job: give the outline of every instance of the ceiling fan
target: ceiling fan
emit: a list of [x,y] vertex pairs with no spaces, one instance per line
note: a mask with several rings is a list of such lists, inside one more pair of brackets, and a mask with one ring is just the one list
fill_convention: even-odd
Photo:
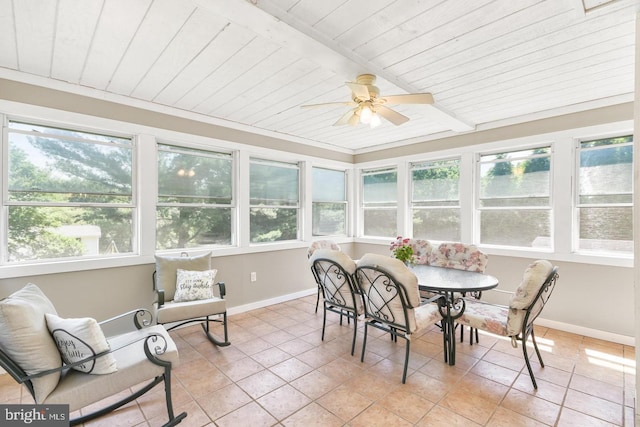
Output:
[[334,126],[348,124],[352,126],[358,125],[358,123],[369,124],[372,128],[378,126],[381,122],[381,117],[387,120],[397,126],[407,122],[410,118],[397,112],[386,106],[388,104],[433,104],[433,96],[429,93],[419,93],[399,95],[393,95],[381,96],[378,89],[374,84],[377,76],[370,74],[363,74],[358,76],[354,82],[346,82],[345,85],[352,90],[352,101],[326,103],[303,105],[302,108],[314,108],[318,107],[342,105],[353,107],[339,119],[334,124]]

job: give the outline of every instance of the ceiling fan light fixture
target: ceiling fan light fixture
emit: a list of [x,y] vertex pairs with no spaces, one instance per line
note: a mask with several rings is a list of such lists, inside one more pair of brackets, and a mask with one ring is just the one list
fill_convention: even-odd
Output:
[[360,115],[360,122],[364,124],[369,124],[371,121],[373,114],[373,113],[370,107],[365,105],[361,108]]
[[370,124],[369,124],[372,129],[380,125],[381,124],[381,120],[380,116],[376,113],[374,112],[371,117]]

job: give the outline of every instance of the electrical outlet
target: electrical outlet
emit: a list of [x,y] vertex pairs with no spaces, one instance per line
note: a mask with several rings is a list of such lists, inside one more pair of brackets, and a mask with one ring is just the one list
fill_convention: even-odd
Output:
[[257,280],[257,276],[256,272],[251,272],[250,277],[251,282],[255,282]]

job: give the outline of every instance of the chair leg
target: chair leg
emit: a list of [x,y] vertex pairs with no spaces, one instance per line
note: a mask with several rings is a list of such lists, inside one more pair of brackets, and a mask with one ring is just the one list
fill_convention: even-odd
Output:
[[317,313],[319,305],[319,299],[321,290],[319,285],[318,287],[317,297],[315,311]]
[[221,341],[216,338],[210,333],[209,324],[210,320],[208,315],[205,320],[201,325],[209,341],[213,343],[214,345],[223,347],[231,345],[228,339],[227,320],[227,315],[226,310],[223,314],[223,321],[222,319],[224,334],[224,341]]
[[535,350],[541,367],[544,367],[544,363],[541,357],[541,355],[538,348],[537,343],[535,339],[535,336],[533,328],[532,328],[531,332],[531,336],[534,347]]
[[364,333],[362,350],[361,355],[361,362],[364,362],[365,349],[366,349],[367,336],[368,328],[368,324],[365,319],[364,328]]
[[[527,339],[527,337],[525,333],[522,341],[523,353],[523,354],[525,361],[534,389],[537,389],[537,385],[532,369],[528,355],[526,343]],[[535,343],[535,338],[532,333],[532,339],[534,343],[534,347],[537,352],[537,346]],[[538,352],[538,356],[540,356],[539,354]]]
[[322,331],[321,340],[324,341],[325,330],[326,322],[326,318],[327,312],[326,305],[324,306],[323,315],[323,322]]
[[352,344],[351,355],[352,357],[354,354],[355,346],[357,334],[357,317],[354,317],[354,328]]
[[410,341],[408,338],[406,341],[406,345],[405,358],[403,372],[402,380],[402,384],[405,384],[406,380],[407,371],[410,352]]

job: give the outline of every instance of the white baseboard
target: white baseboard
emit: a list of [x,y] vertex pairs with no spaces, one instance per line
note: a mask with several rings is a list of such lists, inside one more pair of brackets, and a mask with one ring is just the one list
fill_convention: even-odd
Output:
[[228,315],[238,314],[252,310],[261,308],[280,303],[315,294],[318,288],[314,287],[309,289],[289,294],[284,295],[269,299],[255,302],[239,306],[232,307],[227,310]]
[[595,329],[580,326],[556,321],[546,319],[538,318],[535,323],[538,325],[576,334],[626,345],[635,347],[635,338],[630,336],[622,335]]

